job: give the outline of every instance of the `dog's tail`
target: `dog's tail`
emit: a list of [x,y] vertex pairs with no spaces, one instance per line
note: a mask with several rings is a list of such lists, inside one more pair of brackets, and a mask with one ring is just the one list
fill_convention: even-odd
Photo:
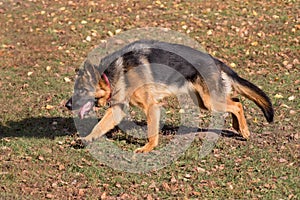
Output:
[[274,112],[272,104],[268,96],[259,88],[255,85],[248,81],[242,78],[235,72],[230,68],[219,60],[215,60],[216,64],[220,66],[222,71],[232,80],[232,85],[235,91],[236,91],[240,94],[253,101],[262,111],[268,122],[273,122],[274,114]]

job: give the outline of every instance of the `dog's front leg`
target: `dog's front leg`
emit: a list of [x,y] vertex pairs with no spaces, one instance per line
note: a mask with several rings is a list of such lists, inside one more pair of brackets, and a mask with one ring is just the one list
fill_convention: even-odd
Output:
[[155,104],[153,104],[146,108],[145,109],[146,114],[147,118],[148,132],[148,143],[144,146],[135,150],[136,153],[142,153],[149,152],[153,149],[158,145],[158,141],[159,135],[158,136],[159,129],[160,111],[159,105]]
[[89,143],[98,138],[102,136],[112,129],[121,122],[122,119],[124,118],[125,114],[122,109],[121,106],[117,105],[116,106],[110,107],[106,112],[102,119],[96,125],[93,129],[90,134],[85,137],[81,138],[84,144],[85,143]]

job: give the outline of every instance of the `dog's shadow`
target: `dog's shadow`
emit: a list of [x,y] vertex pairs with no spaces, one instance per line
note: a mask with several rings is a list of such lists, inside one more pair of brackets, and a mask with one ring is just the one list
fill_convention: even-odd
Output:
[[76,132],[76,128],[74,124],[73,118],[53,117],[39,117],[37,118],[28,118],[18,121],[9,121],[4,124],[0,124],[0,139],[6,137],[25,137],[44,138],[48,138],[53,139],[56,137],[70,135]]
[[[236,140],[245,141],[245,139],[238,133],[234,131],[227,129],[204,128],[195,127],[179,126],[175,126],[171,124],[165,124],[160,126],[160,134],[165,135],[163,136],[172,135],[185,135],[189,134],[194,133],[198,134],[201,138],[205,137],[205,135],[215,133],[213,134],[217,134],[220,136],[228,138],[232,138]],[[147,125],[146,121],[131,121],[123,120],[118,127],[115,128],[106,134],[108,138],[113,139],[125,140],[129,140],[128,142],[136,143],[136,139],[146,138],[147,126]],[[122,136],[118,135],[117,137],[114,137],[114,133],[118,131],[121,130],[125,132],[130,134],[122,134]],[[141,132],[142,132],[143,136],[140,136]]]
[[[79,127],[78,120],[76,125],[76,119],[72,118],[54,117],[42,117],[38,118],[28,118],[18,121],[12,121],[8,122],[4,125],[0,123],[0,139],[6,137],[22,137],[45,138],[53,139],[56,137],[71,135],[73,135],[77,132]],[[161,134],[165,135],[178,134],[179,129],[181,134],[190,134],[191,130],[195,132],[202,133],[212,132],[223,136],[224,137],[233,138],[237,140],[244,140],[238,133],[227,129],[221,129],[198,128],[167,125],[164,125],[161,130]],[[106,135],[110,138],[113,132],[123,128],[116,127]],[[133,122],[141,127],[146,127],[146,122]],[[86,129],[86,134],[94,127],[90,125]],[[81,123],[85,124],[89,120],[84,121],[84,119]],[[123,122],[123,126],[127,121]],[[128,126],[129,130],[131,128]]]

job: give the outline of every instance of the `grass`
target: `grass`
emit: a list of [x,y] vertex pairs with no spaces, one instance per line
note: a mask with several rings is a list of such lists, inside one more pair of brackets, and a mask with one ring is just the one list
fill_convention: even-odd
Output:
[[[42,1],[34,2],[26,0],[20,2],[8,1],[0,3],[0,56],[0,106],[0,199],[137,199],[300,199],[299,146],[299,136],[300,124],[298,120],[300,108],[299,91],[299,23],[296,1],[252,1],[244,4],[237,1],[222,2],[218,1],[188,1],[180,2],[146,1],[142,3],[130,1],[107,1],[99,3],[95,1]],[[108,31],[114,33],[118,28],[123,31],[145,26],[152,27],[167,27],[186,34],[200,42],[208,52],[213,54],[228,64],[235,63],[235,70],[243,77],[262,87],[271,98],[275,109],[275,123],[267,124],[260,111],[252,102],[242,99],[245,109],[246,117],[252,134],[250,141],[243,141],[236,135],[225,135],[218,140],[211,153],[203,158],[198,154],[205,140],[200,134],[196,136],[190,147],[175,161],[161,169],[150,171],[144,174],[131,173],[115,170],[95,158],[87,148],[77,148],[74,144],[76,129],[72,115],[63,105],[72,93],[74,78],[74,71],[94,48],[109,36]],[[161,132],[161,142],[159,148],[163,148],[174,136],[179,120],[177,103],[171,100],[166,108],[165,121],[168,126]],[[145,139],[126,134],[115,128],[108,136],[108,144],[114,144],[126,151],[130,155],[133,150],[143,145]],[[144,116],[133,108],[131,112],[138,123],[144,124]],[[210,119],[208,113],[201,113],[203,115],[200,124],[203,129],[207,127]],[[225,126],[230,128],[230,119],[227,117]],[[85,40],[87,36],[91,36],[91,43]],[[103,110],[99,110],[99,116],[103,116]],[[65,77],[70,78],[71,82],[66,81]]]

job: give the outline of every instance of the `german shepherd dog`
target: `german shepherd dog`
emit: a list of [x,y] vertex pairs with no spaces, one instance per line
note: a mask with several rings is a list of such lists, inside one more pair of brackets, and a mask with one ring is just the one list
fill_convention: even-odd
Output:
[[96,106],[105,106],[109,101],[110,105],[103,117],[86,137],[81,138],[84,143],[89,143],[105,134],[119,124],[125,115],[124,106],[133,105],[139,107],[144,111],[147,119],[147,128],[148,141],[143,147],[136,149],[136,152],[148,152],[158,145],[160,113],[160,100],[171,95],[184,93],[196,96],[196,102],[199,107],[213,112],[228,112],[232,114],[233,122],[233,128],[239,132],[244,138],[248,139],[250,134],[244,115],[243,107],[235,95],[240,94],[253,101],[262,111],[268,122],[273,122],[274,111],[270,100],[266,94],[258,87],[246,80],[242,78],[228,66],[219,60],[204,52],[196,50],[187,46],[151,40],[141,40],[132,43],[117,51],[103,58],[99,65],[93,65],[88,59],[83,63],[83,68],[79,69],[75,83],[74,95],[66,102],[66,107],[71,110],[79,110],[79,115],[81,119]]

